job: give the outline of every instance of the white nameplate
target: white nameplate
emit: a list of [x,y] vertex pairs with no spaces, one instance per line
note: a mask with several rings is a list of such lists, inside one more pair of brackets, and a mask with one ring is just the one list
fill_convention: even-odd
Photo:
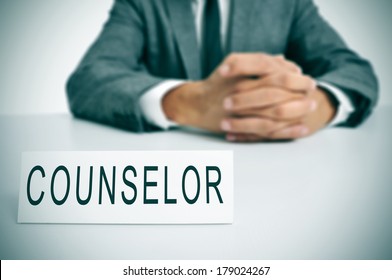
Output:
[[96,152],[28,152],[22,154],[22,161],[18,219],[18,223],[96,223],[119,224],[176,224],[233,223],[233,155],[231,151],[126,151],[104,152]]

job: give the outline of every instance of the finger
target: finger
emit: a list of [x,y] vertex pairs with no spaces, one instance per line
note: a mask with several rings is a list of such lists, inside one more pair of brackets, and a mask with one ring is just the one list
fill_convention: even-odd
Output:
[[302,72],[302,70],[300,66],[291,61],[287,59],[286,58],[283,54],[279,54],[281,55],[277,55],[273,56],[280,64],[285,66],[288,65],[293,69],[293,72],[296,73],[301,74]]
[[315,90],[317,85],[315,81],[311,77],[300,74],[283,72],[279,72],[281,73],[272,74],[259,79],[248,79],[237,83],[235,87],[235,92],[239,93],[261,87],[277,87],[293,91],[301,91],[306,92],[310,91]]
[[221,76],[226,77],[241,77],[245,76],[258,77],[270,74],[279,71],[298,73],[302,72],[301,68],[292,62],[286,60],[278,59],[269,55],[261,53],[242,53],[240,54],[233,54],[228,57],[224,62],[220,68],[220,72]]
[[294,63],[286,61],[283,62],[269,55],[261,53],[243,53],[239,54],[233,54],[228,56],[218,70],[222,77],[254,76],[262,76],[278,71],[286,71],[298,73],[299,69]]
[[289,121],[295,119],[299,119],[304,117],[310,113],[315,111],[317,108],[317,103],[314,99],[305,98],[304,99],[291,101],[279,104],[278,105],[259,110],[259,116],[263,117],[270,118],[277,121]]
[[282,122],[276,122],[272,120],[253,117],[248,118],[228,118],[224,119],[221,123],[221,129],[226,132],[232,134],[251,134],[256,135],[262,137],[268,137],[269,134],[273,132],[282,129],[289,124]]
[[226,140],[230,142],[242,142],[246,143],[251,142],[259,142],[264,140],[266,138],[261,137],[257,135],[251,134],[244,134],[228,133],[226,136]]
[[295,139],[302,138],[307,136],[311,134],[309,128],[304,125],[300,124],[295,125],[291,126],[281,129],[280,129],[272,133],[267,137],[272,140]]
[[250,91],[239,94],[234,94],[229,96],[224,99],[223,104],[224,109],[230,112],[236,112],[249,109],[256,108],[260,108],[274,105],[296,99],[301,99],[305,98],[304,95],[290,92],[282,89],[276,88],[261,88],[254,90]]
[[228,133],[226,136],[227,141],[234,142],[241,142],[245,143],[252,142],[258,142],[263,140],[264,138],[260,136],[252,134],[233,133]]
[[252,90],[254,90],[261,87],[262,82],[262,78],[258,78],[256,79],[242,79],[237,82],[234,87],[234,93],[240,93]]

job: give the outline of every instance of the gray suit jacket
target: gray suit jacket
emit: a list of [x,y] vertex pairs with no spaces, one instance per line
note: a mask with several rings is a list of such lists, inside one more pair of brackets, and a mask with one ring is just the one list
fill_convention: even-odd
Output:
[[[191,9],[191,0],[116,0],[109,18],[97,40],[91,47],[67,83],[67,92],[70,108],[75,116],[92,120],[139,132],[157,129],[144,121],[139,105],[139,98],[147,90],[168,78],[190,79],[196,80],[201,78],[200,56],[197,45],[193,15]],[[377,81],[369,63],[350,50],[339,36],[318,13],[317,9],[311,0],[233,0],[226,54],[233,52],[262,52],[272,54],[283,54],[301,66],[306,74],[339,87],[349,96],[355,106],[355,111],[344,125],[349,126],[357,126],[369,115],[377,100]]]

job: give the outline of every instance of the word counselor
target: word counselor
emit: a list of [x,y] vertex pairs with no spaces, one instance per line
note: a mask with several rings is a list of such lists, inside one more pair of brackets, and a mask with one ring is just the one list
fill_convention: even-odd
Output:
[[[45,180],[46,174],[44,167],[37,165],[32,168],[28,176],[26,189],[28,200],[31,205],[39,205],[45,197],[45,191],[41,191],[37,198],[33,198],[31,188],[33,175],[35,175],[37,182],[41,185],[41,189],[46,188],[50,185],[50,198],[57,206],[66,203],[72,188],[79,204],[83,205],[90,203],[93,190],[98,190],[99,196],[98,203],[103,204],[104,187],[111,204],[115,204],[116,201],[115,196],[119,184],[116,180],[117,170],[116,166],[113,166],[109,175],[103,166],[99,166],[97,185],[94,184],[94,166],[89,166],[89,181],[84,183],[86,188],[88,185],[88,193],[86,198],[81,198],[81,166],[76,166],[75,178],[71,178],[70,172],[67,167],[62,165],[57,167],[50,176],[50,180]],[[164,166],[163,171],[162,182],[158,182],[150,179],[156,173],[160,171],[158,166],[144,166],[142,171],[138,172],[134,166],[128,165],[122,171],[122,185],[128,187],[130,191],[128,198],[125,190],[121,191],[121,197],[123,202],[129,205],[135,203],[139,193],[138,188],[134,182],[127,177],[137,178],[138,174],[142,173],[143,179],[140,187],[144,204],[157,204],[163,201],[164,204],[177,204],[177,198],[169,198],[168,166]],[[193,204],[197,202],[200,196],[201,188],[201,182],[200,173],[195,166],[187,166],[182,173],[181,184],[182,198],[189,204]],[[223,203],[222,197],[218,187],[221,181],[221,172],[218,166],[206,166],[205,169],[204,189],[206,193],[206,203],[210,203],[210,197],[211,189],[216,195],[219,203]],[[161,199],[149,197],[148,192],[152,187],[163,187],[164,191],[164,198]],[[59,198],[56,192],[59,193],[58,188],[62,189],[63,194]],[[65,185],[58,183],[61,175]],[[195,194],[188,194],[194,190],[195,188]],[[215,175],[216,179],[212,181],[211,178]],[[196,184],[191,181],[192,176]]]
[[233,155],[231,151],[128,151],[120,152],[28,152],[23,154],[21,175],[18,222],[69,223],[232,223],[233,201]]

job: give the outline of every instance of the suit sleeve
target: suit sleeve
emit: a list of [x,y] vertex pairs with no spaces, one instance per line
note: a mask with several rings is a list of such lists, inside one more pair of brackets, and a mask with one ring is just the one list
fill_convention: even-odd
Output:
[[147,131],[157,129],[144,122],[139,104],[139,98],[143,92],[163,81],[162,79],[149,74],[143,62],[145,43],[143,20],[135,1],[125,0],[116,0],[110,14],[109,18],[97,40],[90,48],[75,71],[68,80],[67,87],[67,95],[70,109],[75,116],[138,132]]
[[361,124],[370,114],[378,99],[378,83],[372,67],[370,63],[348,48],[345,43],[336,32],[319,14],[317,9],[312,0],[297,0],[287,48],[287,57],[302,66],[305,73],[310,75],[320,81],[329,83],[341,89],[349,98],[354,106],[354,111],[341,126],[355,127]]

